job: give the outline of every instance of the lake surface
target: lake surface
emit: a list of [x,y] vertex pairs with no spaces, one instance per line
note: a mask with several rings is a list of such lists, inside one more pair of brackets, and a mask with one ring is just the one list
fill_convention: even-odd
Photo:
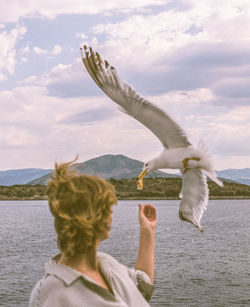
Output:
[[[205,233],[201,233],[189,223],[181,222],[178,217],[178,207],[179,201],[171,200],[154,201],[150,202],[157,207],[158,221],[156,232],[155,263],[155,289],[151,302],[151,306],[186,306],[208,307],[225,306],[250,306],[250,200],[211,200],[202,221]],[[46,201],[0,201],[1,220],[0,225],[1,234],[0,239],[0,306],[7,307],[27,307],[30,293],[34,285],[44,275],[44,265],[50,257],[58,252],[52,219]],[[114,210],[113,225],[110,238],[101,245],[100,250],[107,252],[127,266],[133,267],[136,260],[139,234],[137,201],[120,201]]]

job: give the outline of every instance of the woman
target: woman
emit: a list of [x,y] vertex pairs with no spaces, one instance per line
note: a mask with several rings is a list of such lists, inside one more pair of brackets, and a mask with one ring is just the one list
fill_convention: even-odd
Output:
[[57,236],[58,247],[61,253],[51,259],[45,266],[46,274],[36,285],[32,292],[29,307],[85,307],[114,306],[121,307],[125,306],[138,307],[149,306],[147,302],[150,298],[153,290],[154,262],[154,229],[156,225],[156,209],[151,205],[139,206],[140,238],[139,251],[135,269],[128,269],[108,254],[97,252],[100,242],[109,237],[112,220],[112,208],[117,202],[113,186],[103,179],[93,176],[80,174],[69,167],[73,162],[55,165],[55,171],[48,184],[47,192],[50,210],[54,218],[54,223]]

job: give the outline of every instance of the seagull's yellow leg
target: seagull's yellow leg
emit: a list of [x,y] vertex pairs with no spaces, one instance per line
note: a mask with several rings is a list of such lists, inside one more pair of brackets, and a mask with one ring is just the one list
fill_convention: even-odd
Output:
[[199,161],[202,160],[198,157],[193,157],[188,159],[191,160]]
[[192,157],[190,158],[186,158],[182,161],[184,169],[183,173],[185,174],[189,169],[188,166],[188,161],[191,160],[200,161],[200,158],[198,157]]
[[183,174],[184,174],[191,168],[185,168],[183,172]]
[[189,158],[185,158],[182,162],[185,169],[186,169],[188,164]]

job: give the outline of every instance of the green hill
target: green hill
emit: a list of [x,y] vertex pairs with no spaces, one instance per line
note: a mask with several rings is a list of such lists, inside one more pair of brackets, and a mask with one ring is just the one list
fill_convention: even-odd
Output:
[[[119,180],[110,177],[109,181],[114,185],[118,199],[177,199],[181,190],[181,178],[144,178],[144,191],[138,191],[136,185],[136,178],[128,179],[124,178]],[[28,199],[32,200],[39,199],[46,199],[46,185],[16,185],[14,186],[0,186],[0,200],[19,200]],[[208,183],[210,191],[210,198],[250,198],[250,186],[228,181],[224,181],[224,187],[219,187],[213,182],[209,181]]]
[[[74,168],[75,168],[81,173],[101,176],[101,177],[106,179],[113,178],[117,179],[137,177],[141,171],[144,163],[140,161],[133,159],[127,157],[123,155],[104,155],[99,157],[91,159],[81,163],[74,164]],[[147,176],[152,177],[166,177],[164,178],[173,177],[178,177],[178,176],[171,174],[166,173],[158,170],[149,172]],[[32,181],[28,184],[47,184],[50,177],[50,173],[42,177]]]

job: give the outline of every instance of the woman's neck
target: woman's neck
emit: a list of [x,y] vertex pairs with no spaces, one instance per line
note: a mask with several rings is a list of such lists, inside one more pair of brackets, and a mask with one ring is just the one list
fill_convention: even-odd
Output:
[[58,262],[59,264],[63,264],[68,266],[77,271],[86,275],[96,282],[100,286],[108,291],[113,294],[113,291],[111,286],[106,280],[101,271],[99,271],[97,253],[97,244],[95,247],[91,249],[88,253],[82,254],[80,254],[73,258],[66,258],[63,252]]
[[58,263],[66,265],[72,268],[73,269],[85,274],[89,272],[97,271],[98,269],[97,247],[98,246],[94,246],[93,248],[88,251],[88,252],[83,254],[79,254],[72,258],[67,257],[62,253]]

